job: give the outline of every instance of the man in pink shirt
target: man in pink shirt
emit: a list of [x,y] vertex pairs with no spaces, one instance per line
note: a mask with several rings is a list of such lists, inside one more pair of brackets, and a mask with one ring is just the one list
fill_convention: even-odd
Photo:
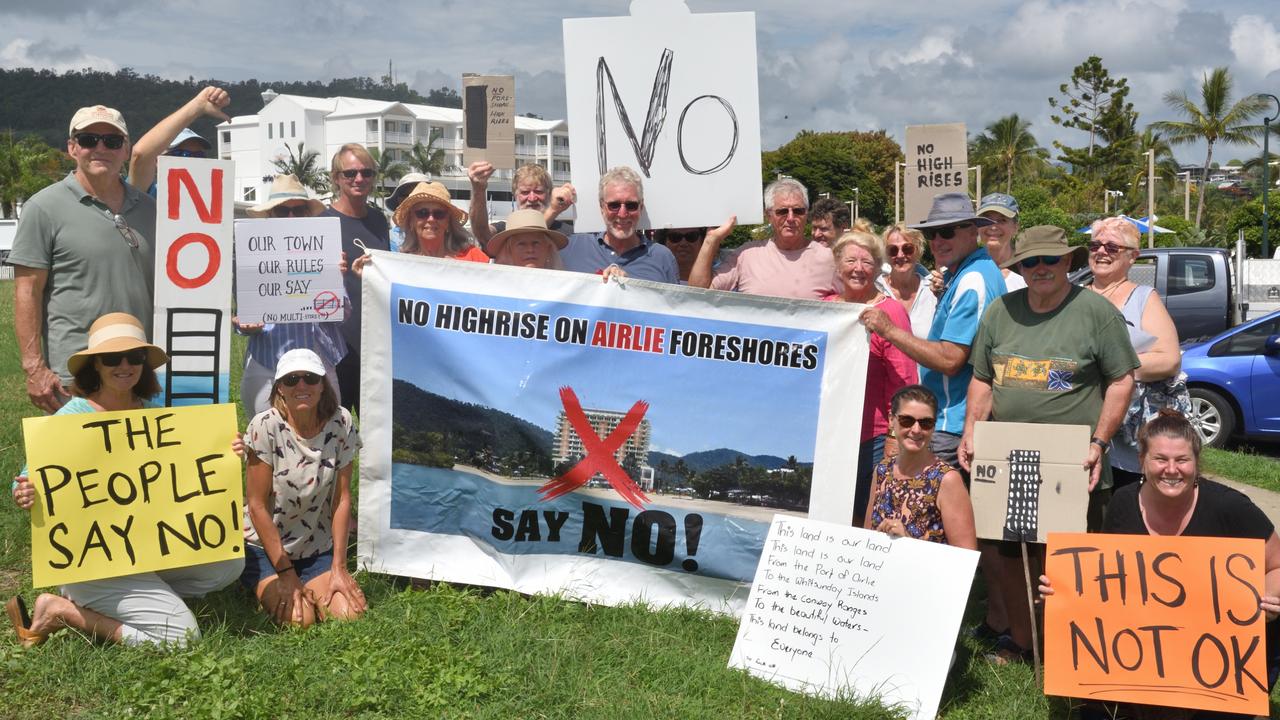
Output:
[[804,230],[809,204],[807,189],[795,179],[783,178],[768,185],[764,191],[765,213],[773,229],[772,237],[765,241],[748,242],[722,260],[713,273],[712,266],[723,239],[733,227],[733,219],[708,233],[688,280],[690,286],[800,299],[821,299],[836,292],[834,260],[830,249],[809,240]]

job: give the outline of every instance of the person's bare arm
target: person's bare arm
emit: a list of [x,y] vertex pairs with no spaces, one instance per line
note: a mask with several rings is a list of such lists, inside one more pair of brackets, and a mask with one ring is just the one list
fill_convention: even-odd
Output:
[[[1134,373],[1131,371],[1120,377],[1109,381],[1104,390],[1103,405],[1092,437],[1109,442],[1124,419],[1134,387]],[[1090,442],[1088,455],[1083,465],[1090,473],[1089,490],[1093,490],[1100,477],[1102,449],[1098,444]]]
[[544,214],[545,220],[549,226],[557,219],[560,214],[576,203],[576,191],[572,184],[566,183],[561,186],[552,190],[551,197]]
[[25,375],[28,395],[33,405],[48,413],[56,412],[67,400],[69,396],[58,375],[46,365],[42,350],[41,333],[43,322],[43,294],[48,275],[48,270],[14,265],[15,277],[14,326],[19,348],[21,364]]
[[959,472],[951,471],[943,477],[937,500],[948,545],[973,550],[977,549],[977,541],[974,515],[971,500]]
[[471,184],[470,219],[472,233],[483,250],[494,233],[489,221],[487,206],[487,184],[489,179],[495,171],[494,167],[487,161],[477,161],[470,164],[467,169],[469,179]]
[[879,308],[869,307],[860,316],[863,323],[868,329],[884,338],[917,363],[950,376],[956,375],[968,361],[971,347],[945,340],[931,341],[916,337],[913,333],[894,324],[886,313]]
[[993,389],[990,381],[974,376],[970,381],[966,396],[966,411],[962,438],[957,450],[957,459],[964,470],[968,471],[974,455],[973,446],[973,434],[977,422],[986,420],[990,418],[993,405]]
[[1153,335],[1158,339],[1150,350],[1137,354],[1142,365],[1134,371],[1135,378],[1140,381],[1152,381],[1171,377],[1179,373],[1181,357],[1178,334],[1173,321],[1165,306],[1158,296],[1153,293],[1146,304],[1141,320],[1141,326],[1144,331]]
[[712,269],[722,242],[732,231],[736,224],[735,214],[719,227],[708,230],[697,257],[690,271],[688,286],[706,288],[710,287],[713,275]]
[[179,133],[203,115],[225,120],[229,119],[222,109],[230,103],[228,91],[212,86],[204,88],[183,106],[162,120],[138,140],[133,146],[129,169],[129,183],[145,192],[156,178],[156,159],[165,152]]

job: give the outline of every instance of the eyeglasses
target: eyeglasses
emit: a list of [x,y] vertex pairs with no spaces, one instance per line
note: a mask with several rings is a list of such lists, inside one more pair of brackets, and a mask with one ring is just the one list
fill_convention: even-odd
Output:
[[1119,245],[1115,243],[1099,241],[1094,240],[1087,244],[1088,250],[1095,253],[1101,249],[1105,249],[1108,254],[1114,255],[1119,253],[1124,250],[1134,249],[1127,246]]
[[124,135],[120,134],[103,134],[83,132],[74,135],[75,142],[82,148],[87,149],[96,148],[100,141],[107,149],[116,150],[122,147],[126,139]]
[[668,243],[679,242],[697,242],[703,239],[702,233],[698,231],[680,232],[667,231],[664,236],[664,241]]
[[936,237],[946,240],[954,238],[957,231],[962,230],[966,230],[973,227],[973,223],[962,223],[957,225],[939,228],[927,228],[922,230],[922,234],[925,236],[926,240],[932,240]]
[[893,258],[898,256],[900,251],[903,257],[910,257],[914,255],[916,249],[914,245],[910,243],[905,243],[900,246],[889,245],[886,249],[889,258]]
[[310,209],[306,203],[296,205],[279,205],[271,209],[271,216],[275,218],[300,217],[310,217]]
[[804,217],[807,213],[807,208],[801,207],[781,207],[772,209],[774,216],[778,218],[784,218],[789,215],[797,217]]
[[365,179],[372,178],[375,174],[375,170],[368,168],[362,168],[360,169],[350,169],[341,171],[341,174],[348,179],[353,179],[357,177],[357,175]]
[[1036,267],[1042,263],[1047,266],[1055,266],[1062,260],[1062,256],[1035,256],[1026,258],[1020,261],[1021,268],[1026,269],[1031,269]]
[[140,247],[141,237],[137,231],[130,227],[123,216],[119,214],[112,214],[111,219],[115,227],[131,249],[136,249]]
[[116,367],[120,365],[122,361],[127,361],[130,365],[139,366],[143,366],[146,362],[148,354],[146,348],[137,348],[124,352],[114,352],[97,354],[97,356],[102,365],[108,367]]
[[929,431],[934,429],[936,422],[936,417],[925,417],[917,418],[909,415],[899,414],[895,416],[902,428],[907,429],[912,427],[918,422],[922,430]]
[[449,211],[444,208],[419,207],[414,209],[413,213],[416,218],[423,219],[431,218],[441,222],[449,217]]
[[322,376],[312,373],[306,372],[304,373],[294,373],[287,375],[280,380],[281,384],[288,387],[295,387],[300,381],[310,386],[314,386],[320,383]]
[[612,212],[616,212],[621,208],[625,207],[628,212],[638,212],[640,205],[640,201],[610,201],[605,203],[606,208]]
[[201,150],[196,150],[174,149],[166,153],[167,155],[175,157],[198,158],[202,158],[206,157],[205,151]]

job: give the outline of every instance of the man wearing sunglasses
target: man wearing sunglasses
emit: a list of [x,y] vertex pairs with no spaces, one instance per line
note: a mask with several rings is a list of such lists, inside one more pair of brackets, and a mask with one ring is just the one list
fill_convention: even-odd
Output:
[[720,249],[720,243],[733,227],[733,220],[708,233],[689,278],[690,286],[800,299],[820,299],[836,292],[835,261],[829,249],[809,239],[804,230],[809,208],[808,190],[794,178],[782,178],[768,185],[764,191],[765,214],[772,227],[772,236],[767,240],[748,242],[723,259],[713,272],[712,267]]
[[36,193],[26,203],[7,262],[15,267],[15,329],[30,400],[40,409],[52,413],[68,400],[66,388],[72,379],[67,369],[67,357],[88,345],[88,326],[97,318],[112,312],[127,312],[143,322],[149,337],[153,317],[155,200],[121,180],[121,171],[130,154],[127,124],[119,111],[100,105],[80,108],[71,119],[66,150],[76,166],[63,180]]
[[[340,147],[332,158],[330,179],[337,196],[321,216],[339,218],[341,224],[342,246],[348,262],[354,264],[364,253],[356,241],[371,249],[390,250],[390,229],[386,214],[368,202],[376,180],[376,165],[367,149],[358,143],[348,143]],[[350,308],[340,326],[348,351],[336,367],[342,404],[357,415],[359,407],[361,303],[360,277],[354,272],[344,274],[344,283]]]
[[187,127],[202,117],[209,117],[219,120],[230,120],[223,110],[231,100],[226,90],[212,86],[204,88],[189,101],[142,136],[134,146],[129,166],[128,180],[133,186],[145,190],[152,198],[156,197],[157,159],[161,154],[182,157],[208,157],[213,144]]
[[664,246],[646,239],[640,232],[640,224],[644,210],[642,182],[639,175],[629,167],[621,166],[610,169],[601,177],[599,184],[600,212],[607,228],[603,234],[580,233],[570,236],[568,245],[560,253],[565,269],[578,272],[606,274],[614,267],[621,269],[626,276],[675,284],[680,280],[677,264],[673,254]]

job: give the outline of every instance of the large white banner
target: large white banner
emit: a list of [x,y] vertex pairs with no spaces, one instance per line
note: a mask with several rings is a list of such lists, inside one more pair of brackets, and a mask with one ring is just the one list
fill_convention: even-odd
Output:
[[850,523],[868,344],[856,305],[749,296],[638,281],[605,284],[593,275],[476,264],[375,252],[363,275],[362,414],[359,545],[360,563],[377,572],[565,595],[610,604],[642,599],[656,604],[683,603],[736,612],[741,608],[775,512]]
[[627,165],[643,177],[645,209],[641,227],[681,227],[718,226],[735,213],[740,224],[762,223],[759,104],[754,13],[691,13],[681,0],[644,0],[631,3],[631,16],[564,20],[565,69],[572,178],[578,194],[576,231],[595,232],[605,229],[598,202],[598,180],[607,168]]
[[157,373],[166,404],[172,406],[228,402],[230,375],[230,320],[232,284],[234,165],[231,161],[163,156],[158,159],[157,198],[154,342],[168,353],[169,363]]

